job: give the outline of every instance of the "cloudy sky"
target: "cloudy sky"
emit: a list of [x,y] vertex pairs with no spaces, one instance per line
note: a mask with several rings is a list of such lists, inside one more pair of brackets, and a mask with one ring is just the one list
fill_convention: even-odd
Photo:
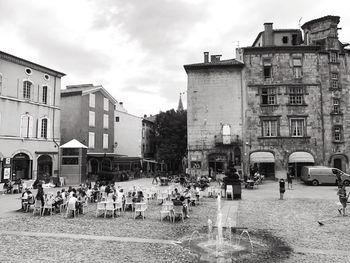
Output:
[[[208,51],[212,54],[222,54],[224,59],[234,58],[234,51],[237,46],[250,46],[258,33],[263,30],[263,22],[273,22],[275,28],[298,28],[299,18],[302,24],[313,19],[327,15],[337,15],[341,17],[339,37],[342,42],[350,42],[350,3],[345,0],[319,0],[315,1],[295,0],[219,0],[215,1],[209,0],[62,0],[58,1],[38,0],[0,0],[0,50],[49,67],[67,74],[62,80],[62,88],[70,84],[90,83],[103,85],[118,101],[122,101],[128,112],[139,116],[153,114],[177,107],[180,92],[186,91],[187,77],[182,65],[203,61],[203,51]],[[186,104],[186,94],[183,103]]]

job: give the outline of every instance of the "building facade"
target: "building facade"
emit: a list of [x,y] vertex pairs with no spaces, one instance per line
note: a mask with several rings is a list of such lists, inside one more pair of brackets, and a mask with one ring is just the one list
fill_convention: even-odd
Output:
[[[67,142],[73,139],[77,140],[88,147],[87,152],[87,168],[88,174],[96,174],[101,171],[112,171],[112,162],[114,154],[115,145],[114,134],[114,107],[116,100],[101,86],[95,86],[91,84],[83,84],[81,85],[75,85],[67,86],[67,89],[61,91],[61,138],[62,144]],[[70,165],[68,162],[60,165]]]
[[114,112],[115,116],[114,134],[115,144],[116,146],[114,150],[115,154],[122,155],[132,157],[142,158],[141,142],[142,140],[142,118],[131,114],[126,111],[122,103],[117,104]]
[[242,71],[243,63],[233,59],[229,60],[220,60],[220,56],[214,54],[209,60],[209,52],[204,52],[204,63],[185,65],[184,67],[188,76],[187,97],[187,102],[188,158],[188,165],[190,174],[195,175],[203,174],[207,175],[213,172],[222,172],[226,170],[228,166],[233,164],[239,169],[241,168],[242,152],[243,113],[242,102],[241,104],[243,94],[242,85]]
[[[248,174],[258,169],[265,176],[273,178],[281,178],[286,176],[286,171],[289,167],[294,169],[296,176],[300,175],[301,168],[306,165],[324,165],[338,168],[348,173],[349,168],[349,142],[350,108],[349,93],[350,83],[349,58],[350,52],[338,38],[338,26],[340,18],[336,16],[327,16],[306,22],[302,27],[302,31],[298,29],[274,29],[272,23],[264,23],[264,31],[259,33],[252,46],[237,49],[236,59],[242,62],[241,72],[242,80],[233,90],[243,90],[239,100],[226,97],[213,113],[217,113],[221,106],[228,110],[219,114],[216,119],[226,118],[230,116],[237,119],[243,115],[242,128],[242,158],[244,165],[244,172]],[[202,109],[207,110],[207,101],[217,97],[221,98],[233,88],[231,84],[220,84],[224,70],[220,69],[216,75],[207,74],[200,82],[195,83],[187,69],[188,79],[188,120],[197,114],[199,121],[204,123],[206,119]],[[202,125],[198,129],[189,121],[189,138],[188,145],[189,157],[192,150],[194,140],[199,140],[210,130]],[[203,100],[198,91],[211,84],[215,83],[211,88],[215,93],[206,95]],[[242,111],[230,109],[231,105],[236,103],[241,105]],[[200,74],[196,73],[195,78],[199,79]],[[209,149],[214,149],[212,143]],[[230,78],[235,74],[229,73]]]
[[151,172],[155,172],[161,166],[156,160],[156,148],[154,139],[155,137],[155,132],[154,128],[156,117],[156,115],[149,115],[151,116],[144,115],[143,119],[142,120],[142,149],[143,165],[142,167],[143,171],[147,172],[147,173]]
[[1,183],[8,179],[14,181],[19,179],[28,180],[37,178],[41,180],[49,181],[53,176],[57,177],[59,168],[58,153],[60,142],[60,93],[61,79],[65,74],[0,51],[0,173]]

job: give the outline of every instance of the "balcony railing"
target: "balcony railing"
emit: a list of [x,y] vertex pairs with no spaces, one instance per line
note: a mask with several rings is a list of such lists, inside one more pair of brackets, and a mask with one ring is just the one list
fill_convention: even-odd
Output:
[[242,144],[242,140],[239,137],[239,135],[226,135],[218,134],[220,135],[215,135],[214,139],[215,143],[215,145],[220,146],[227,146],[238,145]]

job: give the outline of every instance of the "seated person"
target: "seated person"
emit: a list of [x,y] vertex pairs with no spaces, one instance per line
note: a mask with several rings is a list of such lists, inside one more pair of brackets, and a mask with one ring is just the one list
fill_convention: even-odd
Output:
[[181,197],[180,193],[179,193],[177,188],[175,188],[173,194],[172,199],[176,199],[176,200],[180,199],[180,195]]
[[133,202],[135,203],[139,203],[143,202],[143,197],[144,199],[143,193],[142,191],[138,191],[137,194],[137,196],[133,198]]
[[55,211],[58,211],[59,209],[61,204],[63,204],[63,199],[62,195],[60,191],[58,191],[56,197],[54,198],[54,202],[53,204],[55,208]]
[[29,189],[25,189],[25,190],[22,195],[21,200],[21,208],[24,212],[25,211],[27,210],[28,200],[28,194],[27,190]]
[[184,217],[187,218],[189,218],[188,213],[188,205],[186,204],[186,200],[184,196],[180,196],[180,198],[178,199],[173,200],[174,207],[175,206],[182,206],[183,208]]

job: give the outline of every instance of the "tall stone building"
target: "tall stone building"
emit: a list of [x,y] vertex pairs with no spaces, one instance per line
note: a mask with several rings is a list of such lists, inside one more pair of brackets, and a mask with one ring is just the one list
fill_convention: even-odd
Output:
[[209,61],[209,52],[204,52],[204,63],[191,64],[184,66],[188,76],[187,101],[188,151],[189,172],[194,175],[205,174],[213,172],[221,172],[226,170],[229,164],[234,164],[239,168],[241,167],[242,139],[242,130],[243,116],[241,100],[242,98],[242,70],[243,64],[235,59],[225,60],[221,60],[219,55],[212,55]]
[[[228,98],[222,106],[228,109],[234,104],[238,103],[243,111],[236,111],[230,110],[220,113],[217,117],[222,118],[223,114],[243,118],[242,125],[242,153],[245,173],[258,168],[267,177],[285,177],[287,167],[294,167],[297,176],[300,175],[301,167],[305,165],[325,165],[339,168],[345,171],[349,170],[348,152],[350,146],[349,142],[350,108],[349,93],[350,83],[348,63],[350,52],[338,39],[338,25],[340,18],[336,16],[326,16],[305,23],[302,27],[303,32],[298,29],[274,29],[272,23],[264,23],[264,31],[259,33],[252,46],[237,49],[236,59],[242,62],[241,70],[242,80],[233,90],[243,90],[239,101]],[[209,78],[193,84],[189,74],[188,90],[198,89],[211,83],[220,82],[218,75],[222,74],[222,69],[217,76],[213,75]],[[204,101],[193,97],[188,106],[189,113],[196,114],[200,113],[199,109],[206,106]],[[230,90],[230,85],[226,84],[224,88],[215,84],[216,96],[223,97],[224,89]],[[197,130],[189,126],[189,135]],[[189,154],[191,144],[189,140]],[[198,140],[201,136],[195,136]]]

